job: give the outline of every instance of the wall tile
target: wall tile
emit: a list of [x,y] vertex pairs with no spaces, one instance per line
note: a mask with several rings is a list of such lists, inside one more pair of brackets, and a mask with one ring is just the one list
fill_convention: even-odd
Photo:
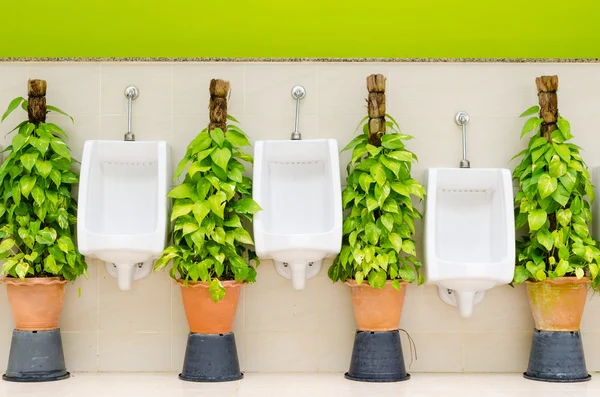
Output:
[[317,292],[317,303],[315,308],[318,313],[318,329],[320,333],[325,332],[346,332],[355,330],[356,326],[349,287],[340,282],[333,283],[329,278],[327,274],[327,270],[331,265],[331,260],[325,260],[321,272],[313,279],[307,281],[316,284]]
[[131,291],[124,292],[118,288],[117,280],[108,274],[103,265],[100,265],[99,296],[99,332],[171,332],[171,307],[170,278],[166,272],[151,273],[148,277],[134,282]]
[[513,288],[507,285],[494,288],[487,291],[483,302],[476,306],[472,317],[464,320],[465,331],[470,332],[499,332],[508,331],[513,332],[517,331],[526,332],[531,332],[534,327],[533,319],[529,309],[529,302],[527,296],[525,285],[520,285]]
[[401,319],[400,327],[406,330],[410,333],[417,332],[429,332],[437,330],[442,330],[445,332],[461,332],[463,329],[463,321],[456,308],[446,304],[439,298],[437,286],[425,285],[427,286],[417,286],[411,285],[407,287],[406,296]]
[[246,66],[242,63],[225,64],[223,63],[185,63],[173,65],[174,113],[179,114],[196,114],[208,115],[209,95],[209,87],[211,79],[221,79],[229,81],[231,89],[228,105],[228,113],[236,116],[244,112],[245,89],[244,70]]
[[[266,116],[261,114],[253,113],[248,113],[244,115],[241,126],[250,139],[251,143],[261,140],[289,140],[295,127],[295,114],[293,108],[291,112],[270,115]],[[309,114],[301,111],[299,125],[299,130],[302,135],[302,139],[315,139],[319,138],[318,117],[314,114]]]
[[464,354],[464,370],[467,372],[522,372],[526,370],[528,362],[532,335],[532,331],[524,332],[495,332],[473,333],[469,332],[464,334],[465,347]]
[[8,361],[9,356],[12,337],[12,329],[10,330],[1,330],[0,333],[0,371],[5,371]]
[[264,260],[258,268],[257,283],[246,287],[246,331],[251,332],[263,331],[294,332],[306,332],[317,331],[317,287],[313,280],[308,280],[304,290],[293,290],[290,279],[285,279],[277,274],[272,261]]
[[124,94],[125,87],[133,85],[139,89],[139,97],[133,102],[133,114],[140,115],[173,114],[173,66],[167,63],[161,64],[146,64],[142,65],[133,63],[113,63],[102,65],[101,112],[105,114],[127,114],[127,99]]
[[248,332],[246,335],[246,371],[251,372],[315,372],[317,369],[317,353],[316,333],[300,332],[291,332],[287,333],[271,332]]
[[408,372],[463,372],[463,341],[461,332],[409,332],[414,341],[416,348],[417,358],[411,364],[411,352],[409,346],[409,341],[404,333],[400,332],[405,362]]
[[265,115],[270,117],[287,114],[295,115],[295,101],[291,94],[292,88],[297,85],[302,85],[306,90],[306,96],[301,100],[300,113],[304,115],[317,113],[318,101],[317,66],[313,64],[288,64],[283,67],[276,63],[254,63],[246,65],[246,89],[245,113]]
[[317,336],[318,357],[317,358],[318,372],[345,372],[349,369],[353,347],[355,332],[351,331],[333,333],[320,331]]
[[81,64],[67,63],[39,63],[30,65],[29,74],[31,79],[41,79],[46,80],[48,85],[47,92],[47,103],[60,109],[71,115],[80,114],[100,114],[101,65],[97,63],[85,63]]
[[14,322],[12,314],[12,311],[7,295],[6,287],[3,283],[0,287],[0,332],[11,332],[14,328]]
[[93,372],[98,371],[98,337],[99,335],[97,331],[89,332],[70,332],[62,331],[61,334],[63,342],[63,346],[67,370],[74,372]]
[[132,372],[159,371],[170,371],[171,365],[171,338],[169,333],[123,333],[101,332],[99,340],[99,367],[100,371],[128,371]]
[[92,259],[87,259],[89,278],[81,277],[73,283],[68,283],[66,286],[64,305],[60,320],[60,324],[62,332],[93,332],[98,330],[99,320],[99,306],[98,302],[99,292],[99,281],[98,277],[99,269],[98,260]]
[[598,351],[597,342],[600,337],[600,332],[596,331],[582,331],[582,338],[586,360],[586,364],[588,371],[592,372],[596,372],[600,371],[600,355],[596,352]]

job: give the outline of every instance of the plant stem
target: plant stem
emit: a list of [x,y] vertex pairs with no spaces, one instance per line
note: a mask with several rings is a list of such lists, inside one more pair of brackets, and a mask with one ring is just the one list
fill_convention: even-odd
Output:
[[29,121],[37,126],[41,122],[45,122],[47,113],[45,96],[46,94],[47,84],[45,80],[34,79],[32,80],[28,80],[28,115]]
[[385,120],[386,108],[385,85],[386,79],[384,75],[380,74],[372,74],[367,77],[367,87],[369,94],[367,101],[369,118],[368,122],[369,136],[369,143],[377,147],[381,146],[381,139],[386,130]]
[[[550,143],[552,143],[552,139],[551,135],[553,131],[557,129],[558,111],[557,93],[558,87],[558,76],[554,75],[552,76],[543,76],[536,78],[536,84],[538,91],[538,99],[540,107],[540,111],[539,114],[543,121],[540,128],[540,135],[545,138]],[[549,230],[551,233],[557,229],[556,218],[556,213],[547,214],[550,223]],[[553,252],[548,255],[556,258],[556,254]]]
[[216,128],[221,129],[226,134],[227,122],[227,102],[230,89],[230,83],[227,81],[219,79],[212,79],[210,83],[209,93],[210,91],[209,112],[210,122],[209,127],[209,131]]

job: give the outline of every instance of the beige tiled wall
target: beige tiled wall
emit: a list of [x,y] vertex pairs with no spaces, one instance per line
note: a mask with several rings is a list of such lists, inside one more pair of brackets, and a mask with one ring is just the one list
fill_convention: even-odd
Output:
[[[515,167],[507,161],[525,145],[518,139],[523,120],[516,116],[537,101],[534,78],[542,74],[558,74],[560,79],[559,103],[561,114],[570,120],[576,143],[585,148],[583,155],[590,166],[600,165],[600,64],[461,64],[443,63],[369,64],[335,63],[172,64],[0,63],[0,110],[14,97],[26,94],[26,78],[40,78],[48,80],[48,102],[72,114],[76,121],[73,126],[64,118],[59,121],[70,134],[70,145],[76,158],[80,156],[85,139],[122,139],[127,126],[124,88],[134,83],[141,91],[134,105],[134,131],[138,140],[164,139],[172,144],[173,163],[178,162],[190,140],[207,124],[209,78],[230,79],[233,88],[229,109],[252,139],[288,139],[294,127],[294,103],[289,90],[298,83],[307,87],[307,97],[302,101],[300,127],[304,138],[336,138],[341,148],[350,140],[356,125],[365,113],[365,77],[371,73],[384,73],[388,78],[388,112],[395,116],[405,133],[416,136],[408,145],[420,158],[413,175],[422,181],[427,167],[457,166],[460,155],[460,131],[452,119],[458,110],[469,111],[469,158],[473,167]],[[185,347],[187,328],[179,291],[165,272],[135,282],[132,292],[122,292],[97,260],[89,260],[90,277],[69,285],[61,325],[68,368],[72,371],[180,371]],[[355,326],[347,287],[329,282],[325,269],[301,291],[292,290],[291,283],[277,275],[270,261],[264,261],[258,272],[258,282],[244,290],[234,326],[243,370],[269,372],[346,371],[349,363]],[[520,372],[526,368],[533,324],[523,288],[500,287],[489,291],[470,319],[461,319],[455,309],[441,302],[433,286],[409,287],[401,327],[408,331],[416,343],[418,357],[409,371],[478,372]],[[589,300],[582,325],[589,370],[600,370],[600,348],[593,342],[600,337],[600,298]],[[13,324],[3,285],[0,289],[0,369],[5,367]],[[18,122],[23,115],[11,115],[0,127],[2,137]],[[343,178],[349,156],[345,152],[341,157]],[[409,363],[408,340],[403,336],[403,345]]]

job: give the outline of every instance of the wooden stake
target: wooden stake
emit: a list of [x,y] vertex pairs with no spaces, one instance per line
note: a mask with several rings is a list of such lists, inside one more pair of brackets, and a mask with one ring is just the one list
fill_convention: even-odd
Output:
[[545,137],[549,143],[552,141],[551,135],[553,131],[557,129],[558,111],[557,97],[558,83],[558,76],[554,75],[555,76],[543,76],[536,78],[536,84],[538,91],[538,98],[540,109],[540,116],[543,120],[540,130],[541,136]]
[[377,147],[381,145],[381,139],[386,130],[385,119],[386,107],[385,86],[386,78],[381,74],[374,74],[367,77],[367,87],[369,94],[367,101],[369,120],[368,122],[369,134],[368,142]]
[[45,122],[47,113],[46,104],[46,99],[45,97],[47,88],[47,84],[45,80],[33,79],[35,80],[28,80],[28,115],[29,121],[37,126],[41,122]]
[[[558,76],[554,75],[555,76],[543,76],[536,78],[536,84],[538,92],[538,100],[540,108],[540,116],[543,120],[540,129],[540,135],[545,138],[548,142],[552,142],[551,133],[557,129],[558,111],[557,95],[558,85]],[[550,223],[549,230],[550,232],[555,231],[557,227],[556,222],[556,213],[552,213],[547,216]]]
[[210,83],[209,92],[210,92],[209,111],[210,122],[209,127],[209,131],[215,128],[220,128],[225,134],[227,126],[227,99],[230,89],[230,83],[227,81],[219,79],[212,79]]

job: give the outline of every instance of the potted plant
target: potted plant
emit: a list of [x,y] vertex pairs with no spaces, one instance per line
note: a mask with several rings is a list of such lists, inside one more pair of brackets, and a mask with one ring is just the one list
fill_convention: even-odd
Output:
[[28,119],[15,126],[11,145],[4,150],[10,152],[0,167],[0,259],[4,260],[1,271],[11,306],[15,323],[9,361],[4,380],[21,381],[42,381],[63,379],[69,376],[65,368],[59,325],[59,319],[62,309],[66,281],[73,281],[80,275],[87,275],[87,265],[84,258],[76,249],[74,243],[74,228],[77,208],[75,199],[71,195],[72,187],[79,179],[70,166],[74,161],[65,142],[66,134],[58,125],[46,122],[46,114],[50,111],[66,114],[57,108],[46,105],[46,82],[42,80],[28,80],[28,101],[20,97],[13,100],[2,117],[2,121],[18,107],[22,107],[28,114]]
[[[346,215],[343,225],[342,249],[327,272],[332,281],[343,281],[350,286],[355,317],[358,326],[350,369],[346,377],[353,380],[370,381],[398,381],[408,379],[403,360],[398,331],[406,285],[416,280],[421,283],[420,262],[416,257],[414,237],[414,220],[422,217],[412,204],[411,197],[423,198],[425,193],[423,186],[411,177],[411,164],[417,157],[406,149],[404,141],[413,138],[400,132],[398,124],[385,110],[385,76],[378,74],[367,77],[368,99],[368,114],[359,125],[363,132],[352,140],[343,150],[353,150],[348,169],[347,185],[342,194],[342,202]],[[388,128],[394,133],[385,133]]]
[[573,138],[568,121],[559,116],[557,102],[558,76],[543,76],[536,79],[539,103],[523,113],[521,117],[534,115],[525,122],[521,136],[532,133],[527,148],[514,157],[521,157],[521,162],[512,173],[519,186],[519,191],[515,198],[516,228],[526,227],[527,233],[517,244],[517,260],[513,284],[526,283],[530,306],[535,322],[535,327],[528,369],[525,375],[528,379],[561,382],[585,381],[591,377],[587,373],[581,340],[580,327],[588,287],[599,290],[598,265],[600,253],[589,231],[588,224],[591,220],[590,203],[595,197],[587,166],[580,155],[578,146],[568,142]]
[[252,162],[252,156],[243,152],[241,148],[250,145],[249,140],[238,126],[226,123],[238,121],[227,113],[227,97],[229,93],[229,82],[213,79],[210,84],[210,124],[190,144],[175,173],[175,180],[186,170],[183,182],[168,194],[174,201],[171,218],[173,225],[172,244],[164,250],[162,257],[155,263],[155,270],[163,269],[172,261],[170,275],[180,285],[187,319],[190,327],[190,332],[181,379],[195,381],[227,381],[241,378],[232,328],[241,286],[255,281],[256,272],[250,261],[259,262],[251,248],[253,240],[241,221],[252,221],[252,215],[261,209],[251,198],[251,179],[243,175],[246,167],[239,161]]

